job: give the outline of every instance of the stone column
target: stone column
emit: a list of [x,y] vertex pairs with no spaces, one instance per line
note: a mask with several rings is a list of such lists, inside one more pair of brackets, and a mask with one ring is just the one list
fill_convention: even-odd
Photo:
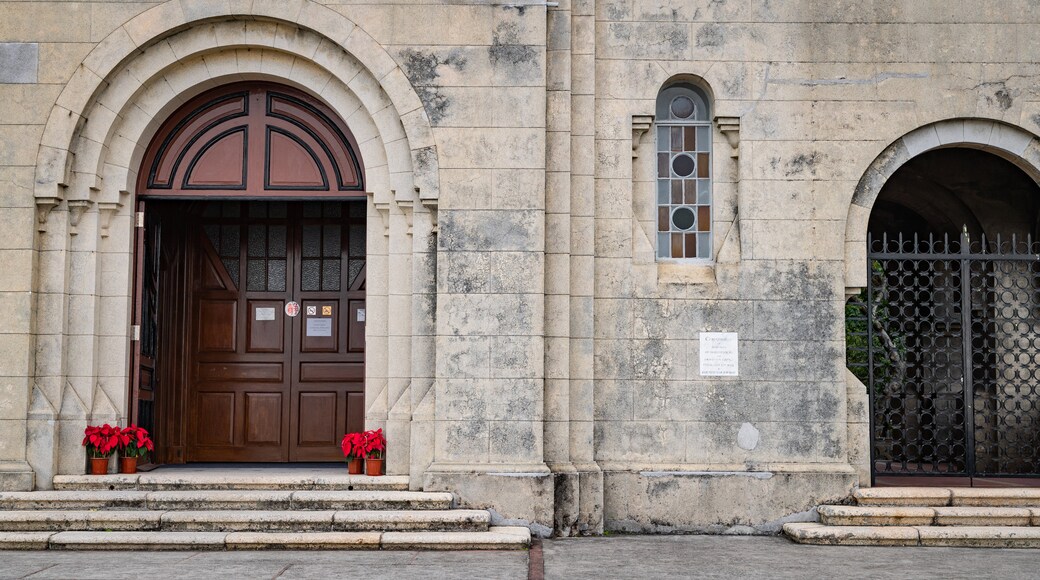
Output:
[[412,244],[412,284],[413,288],[412,311],[412,385],[410,389],[412,416],[410,436],[411,444],[409,473],[411,477],[410,488],[421,489],[423,474],[434,459],[435,380],[436,360],[436,307],[437,303],[436,286],[436,223],[437,217],[436,206],[429,208],[418,205],[414,209]]
[[389,209],[388,283],[387,324],[388,333],[387,342],[389,355],[386,393],[387,401],[386,437],[393,452],[387,454],[387,473],[395,475],[408,474],[410,444],[411,398],[408,391],[411,381],[411,337],[413,292],[411,255],[412,245],[411,224],[412,218],[411,191],[396,192],[396,199]]
[[597,533],[602,531],[603,482],[602,474],[595,460],[594,424],[594,309],[595,251],[595,44],[595,0],[575,0],[572,5],[571,60],[571,159],[570,356],[569,407],[571,460],[579,473],[579,507],[578,532]]
[[[28,460],[36,474],[36,488],[50,490],[53,476],[59,472],[59,452],[61,440],[59,429],[65,388],[64,356],[66,343],[65,329],[68,317],[66,294],[67,247],[69,222],[67,208],[63,205],[43,215],[37,246],[34,286],[36,290],[34,309],[36,318],[34,339],[35,347],[35,364],[31,375],[33,382],[27,428],[28,446]],[[71,405],[74,409],[68,413],[76,415],[85,415],[82,405]],[[80,466],[81,473],[85,466],[85,459]]]
[[33,175],[31,167],[0,167],[0,268],[4,272],[0,277],[0,312],[4,313],[5,320],[0,326],[0,491],[27,491],[33,488],[33,472],[26,460],[26,417],[31,389],[33,354],[31,339],[33,321],[32,274],[34,270],[33,242],[36,224],[32,193]]
[[[388,336],[388,258],[387,249],[389,238],[388,193],[377,189],[367,203],[366,232],[366,310],[365,333],[366,338],[365,365],[365,429],[385,428],[387,419],[387,382],[389,359],[387,346]],[[394,451],[388,449],[388,458]]]

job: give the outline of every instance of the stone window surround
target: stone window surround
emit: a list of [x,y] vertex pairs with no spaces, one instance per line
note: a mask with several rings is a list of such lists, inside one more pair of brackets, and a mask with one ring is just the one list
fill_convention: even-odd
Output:
[[[410,342],[433,341],[428,321],[389,316],[388,303],[416,300],[432,275],[432,260],[421,251],[395,254],[389,247],[427,248],[436,230],[437,154],[424,109],[400,70],[372,39],[339,14],[310,3],[294,18],[313,30],[327,30],[337,41],[286,22],[229,18],[181,30],[191,20],[175,2],[157,6],[125,24],[95,48],[63,91],[51,113],[37,165],[36,195],[40,234],[41,276],[39,300],[48,304],[65,303],[50,317],[40,317],[36,341],[67,346],[39,356],[27,428],[45,444],[28,456],[39,487],[48,487],[53,474],[82,472],[82,454],[77,440],[86,421],[117,421],[125,414],[127,392],[131,246],[133,237],[132,192],[142,151],[159,123],[185,100],[215,85],[242,79],[278,80],[312,92],[334,107],[358,135],[369,178],[369,222],[383,227],[369,227],[370,254],[382,266],[369,274],[369,328],[377,330],[367,369],[366,422],[385,427],[399,450],[415,448],[415,453],[400,453],[390,472],[410,473],[418,480],[433,457],[429,444],[411,445],[410,424],[427,418],[412,417],[411,401],[432,397],[433,361],[413,361],[395,346],[393,361],[387,355],[387,340],[410,333]],[[66,278],[60,263],[70,263],[79,280]],[[59,324],[66,315],[73,321],[67,330]],[[74,311],[97,312],[84,317],[72,316]],[[424,389],[425,395],[409,393],[409,389]],[[197,19],[221,14],[195,14]],[[263,13],[265,19],[284,16]],[[79,337],[95,337],[85,344]]]
[[[735,218],[724,240],[713,243],[713,256],[711,260],[659,260],[656,256],[656,245],[652,240],[649,248],[640,247],[638,238],[634,236],[633,261],[637,266],[655,266],[659,284],[672,285],[697,284],[716,285],[716,267],[721,263],[738,261],[743,241],[739,239],[739,218]],[[655,115],[650,113],[633,113],[631,117],[632,141],[633,219],[635,228],[641,227],[638,222],[656,219],[656,203],[651,205],[655,215],[647,217],[639,200],[644,198],[656,201],[656,140],[654,130]],[[740,116],[716,115],[712,118],[713,136],[722,135],[729,146],[729,156],[737,166],[736,177],[737,203],[739,207],[740,167],[739,145],[740,141]],[[716,105],[708,81],[698,75],[684,72],[673,74],[660,83],[662,89],[679,82],[693,83],[705,90],[713,111]],[[719,175],[719,165],[725,157],[713,141],[712,152],[712,175]],[[736,251],[723,255],[729,242],[736,246]],[[736,240],[730,242],[728,237],[735,234]],[[655,104],[659,90],[653,96]],[[713,207],[715,202],[713,177]],[[717,233],[713,225],[713,237]]]

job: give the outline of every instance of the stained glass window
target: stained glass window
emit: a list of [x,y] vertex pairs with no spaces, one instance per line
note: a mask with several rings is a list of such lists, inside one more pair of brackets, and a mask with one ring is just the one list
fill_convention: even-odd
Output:
[[656,127],[657,159],[656,166],[657,188],[657,257],[665,259],[711,260],[712,256],[712,220],[711,113],[707,96],[699,87],[684,82],[665,87],[658,96],[656,111]]

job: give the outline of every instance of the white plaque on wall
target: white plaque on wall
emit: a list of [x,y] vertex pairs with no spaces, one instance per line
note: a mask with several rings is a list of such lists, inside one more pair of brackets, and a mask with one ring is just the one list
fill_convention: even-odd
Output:
[[738,334],[727,332],[700,332],[699,336],[700,358],[700,376],[738,376]]

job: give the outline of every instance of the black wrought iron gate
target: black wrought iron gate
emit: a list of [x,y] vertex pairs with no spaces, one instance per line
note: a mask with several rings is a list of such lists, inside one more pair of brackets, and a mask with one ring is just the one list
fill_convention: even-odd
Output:
[[850,328],[856,325],[856,312],[860,315],[859,336],[850,335],[850,369],[857,349],[869,389],[871,409],[871,457],[874,476],[896,475],[992,477],[1040,476],[1040,244],[1030,239],[971,240],[964,233],[957,239],[882,238],[868,240],[869,283],[859,300],[849,301]]

